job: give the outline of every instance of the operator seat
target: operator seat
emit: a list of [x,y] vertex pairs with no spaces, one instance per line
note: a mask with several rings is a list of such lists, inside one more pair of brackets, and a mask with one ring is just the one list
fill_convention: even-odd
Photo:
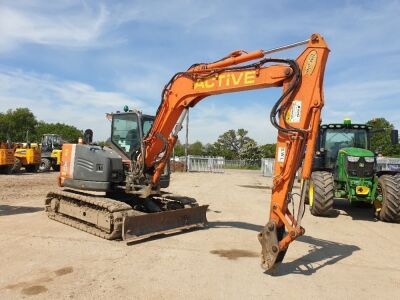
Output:
[[138,149],[140,145],[138,134],[137,130],[133,129],[129,130],[126,136],[126,144],[130,146],[129,148],[129,152],[131,152],[134,150]]

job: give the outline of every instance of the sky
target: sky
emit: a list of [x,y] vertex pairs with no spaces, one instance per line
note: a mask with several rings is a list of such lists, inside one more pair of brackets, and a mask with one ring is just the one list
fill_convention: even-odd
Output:
[[[377,117],[384,117],[400,129],[400,38],[398,33],[400,26],[400,1],[261,1],[205,1],[190,0],[174,1],[62,1],[12,1],[0,0],[0,112],[21,107],[28,107],[41,121],[69,123],[81,129],[93,128],[96,141],[108,139],[111,124],[105,119],[105,113],[121,110],[125,104],[149,114],[155,114],[163,87],[175,73],[185,70],[194,63],[215,61],[238,49],[249,51],[272,48],[306,39],[315,31],[323,35],[331,50],[324,78],[325,104],[322,115],[323,123],[340,122],[348,116],[354,122],[364,122]],[[269,112],[281,93],[280,87],[209,97],[190,110],[189,142],[213,143],[224,132],[230,129],[244,128],[260,144],[275,142],[277,132],[269,122]],[[296,58],[303,49],[295,49],[273,55],[282,58]],[[185,139],[182,131],[179,138]]]

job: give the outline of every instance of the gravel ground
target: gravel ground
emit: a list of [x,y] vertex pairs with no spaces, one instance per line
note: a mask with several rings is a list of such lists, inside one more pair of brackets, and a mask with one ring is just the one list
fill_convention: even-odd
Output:
[[260,267],[260,246],[256,237],[257,233],[267,221],[271,191],[271,179],[263,177],[257,171],[238,171],[228,170],[223,174],[173,173],[170,191],[179,194],[196,198],[200,204],[210,204],[208,219],[210,223],[208,229],[187,232],[132,245],[119,241],[106,241],[48,219],[43,211],[43,205],[46,192],[56,186],[56,173],[0,176],[0,275],[0,299],[34,298],[63,299],[123,299],[262,299],[266,298],[327,299],[400,299],[400,225],[376,221],[369,208],[353,208],[339,200],[335,203],[336,215],[330,218],[317,218],[310,215],[307,209],[303,222],[307,234],[291,245],[283,263],[274,276],[265,274]]

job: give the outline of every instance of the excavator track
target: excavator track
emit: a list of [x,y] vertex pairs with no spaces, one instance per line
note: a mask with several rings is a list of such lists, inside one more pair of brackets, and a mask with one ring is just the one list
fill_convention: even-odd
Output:
[[108,240],[121,239],[123,217],[127,215],[138,215],[145,214],[138,211],[133,210],[131,206],[125,203],[109,198],[87,194],[67,191],[53,191],[48,193],[45,203],[46,211],[49,218],[76,228]]
[[[153,213],[147,213],[134,209],[127,203],[110,198],[69,190],[58,191],[48,192],[45,202],[45,209],[49,218],[78,229],[108,240],[121,239],[128,241],[138,240],[147,238],[151,236],[197,227],[204,227],[207,223],[206,215],[207,206],[199,206],[196,204],[192,204],[188,207],[187,203],[164,197],[158,197],[158,202],[163,205],[164,211]],[[179,202],[182,206],[182,209],[176,209]],[[166,207],[174,207],[170,210]]]

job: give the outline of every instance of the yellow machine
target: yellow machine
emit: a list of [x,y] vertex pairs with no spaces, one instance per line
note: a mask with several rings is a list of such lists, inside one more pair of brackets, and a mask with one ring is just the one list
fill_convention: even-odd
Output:
[[15,163],[14,153],[14,149],[10,143],[6,143],[0,142],[0,174],[11,174]]
[[62,154],[62,150],[60,150],[54,149],[51,154],[51,157],[53,161],[53,163],[52,167],[54,171],[59,171],[60,167]]
[[37,172],[39,168],[41,161],[41,149],[38,144],[34,143],[31,144],[29,143],[18,144],[15,150],[14,155],[15,159],[15,163],[12,170],[14,172],[19,172],[22,166],[28,172]]
[[45,134],[42,136],[41,149],[41,161],[39,169],[41,172],[45,172],[50,171],[51,167],[55,171],[59,171],[60,167],[62,151],[62,147],[63,141],[61,136],[56,134]]

